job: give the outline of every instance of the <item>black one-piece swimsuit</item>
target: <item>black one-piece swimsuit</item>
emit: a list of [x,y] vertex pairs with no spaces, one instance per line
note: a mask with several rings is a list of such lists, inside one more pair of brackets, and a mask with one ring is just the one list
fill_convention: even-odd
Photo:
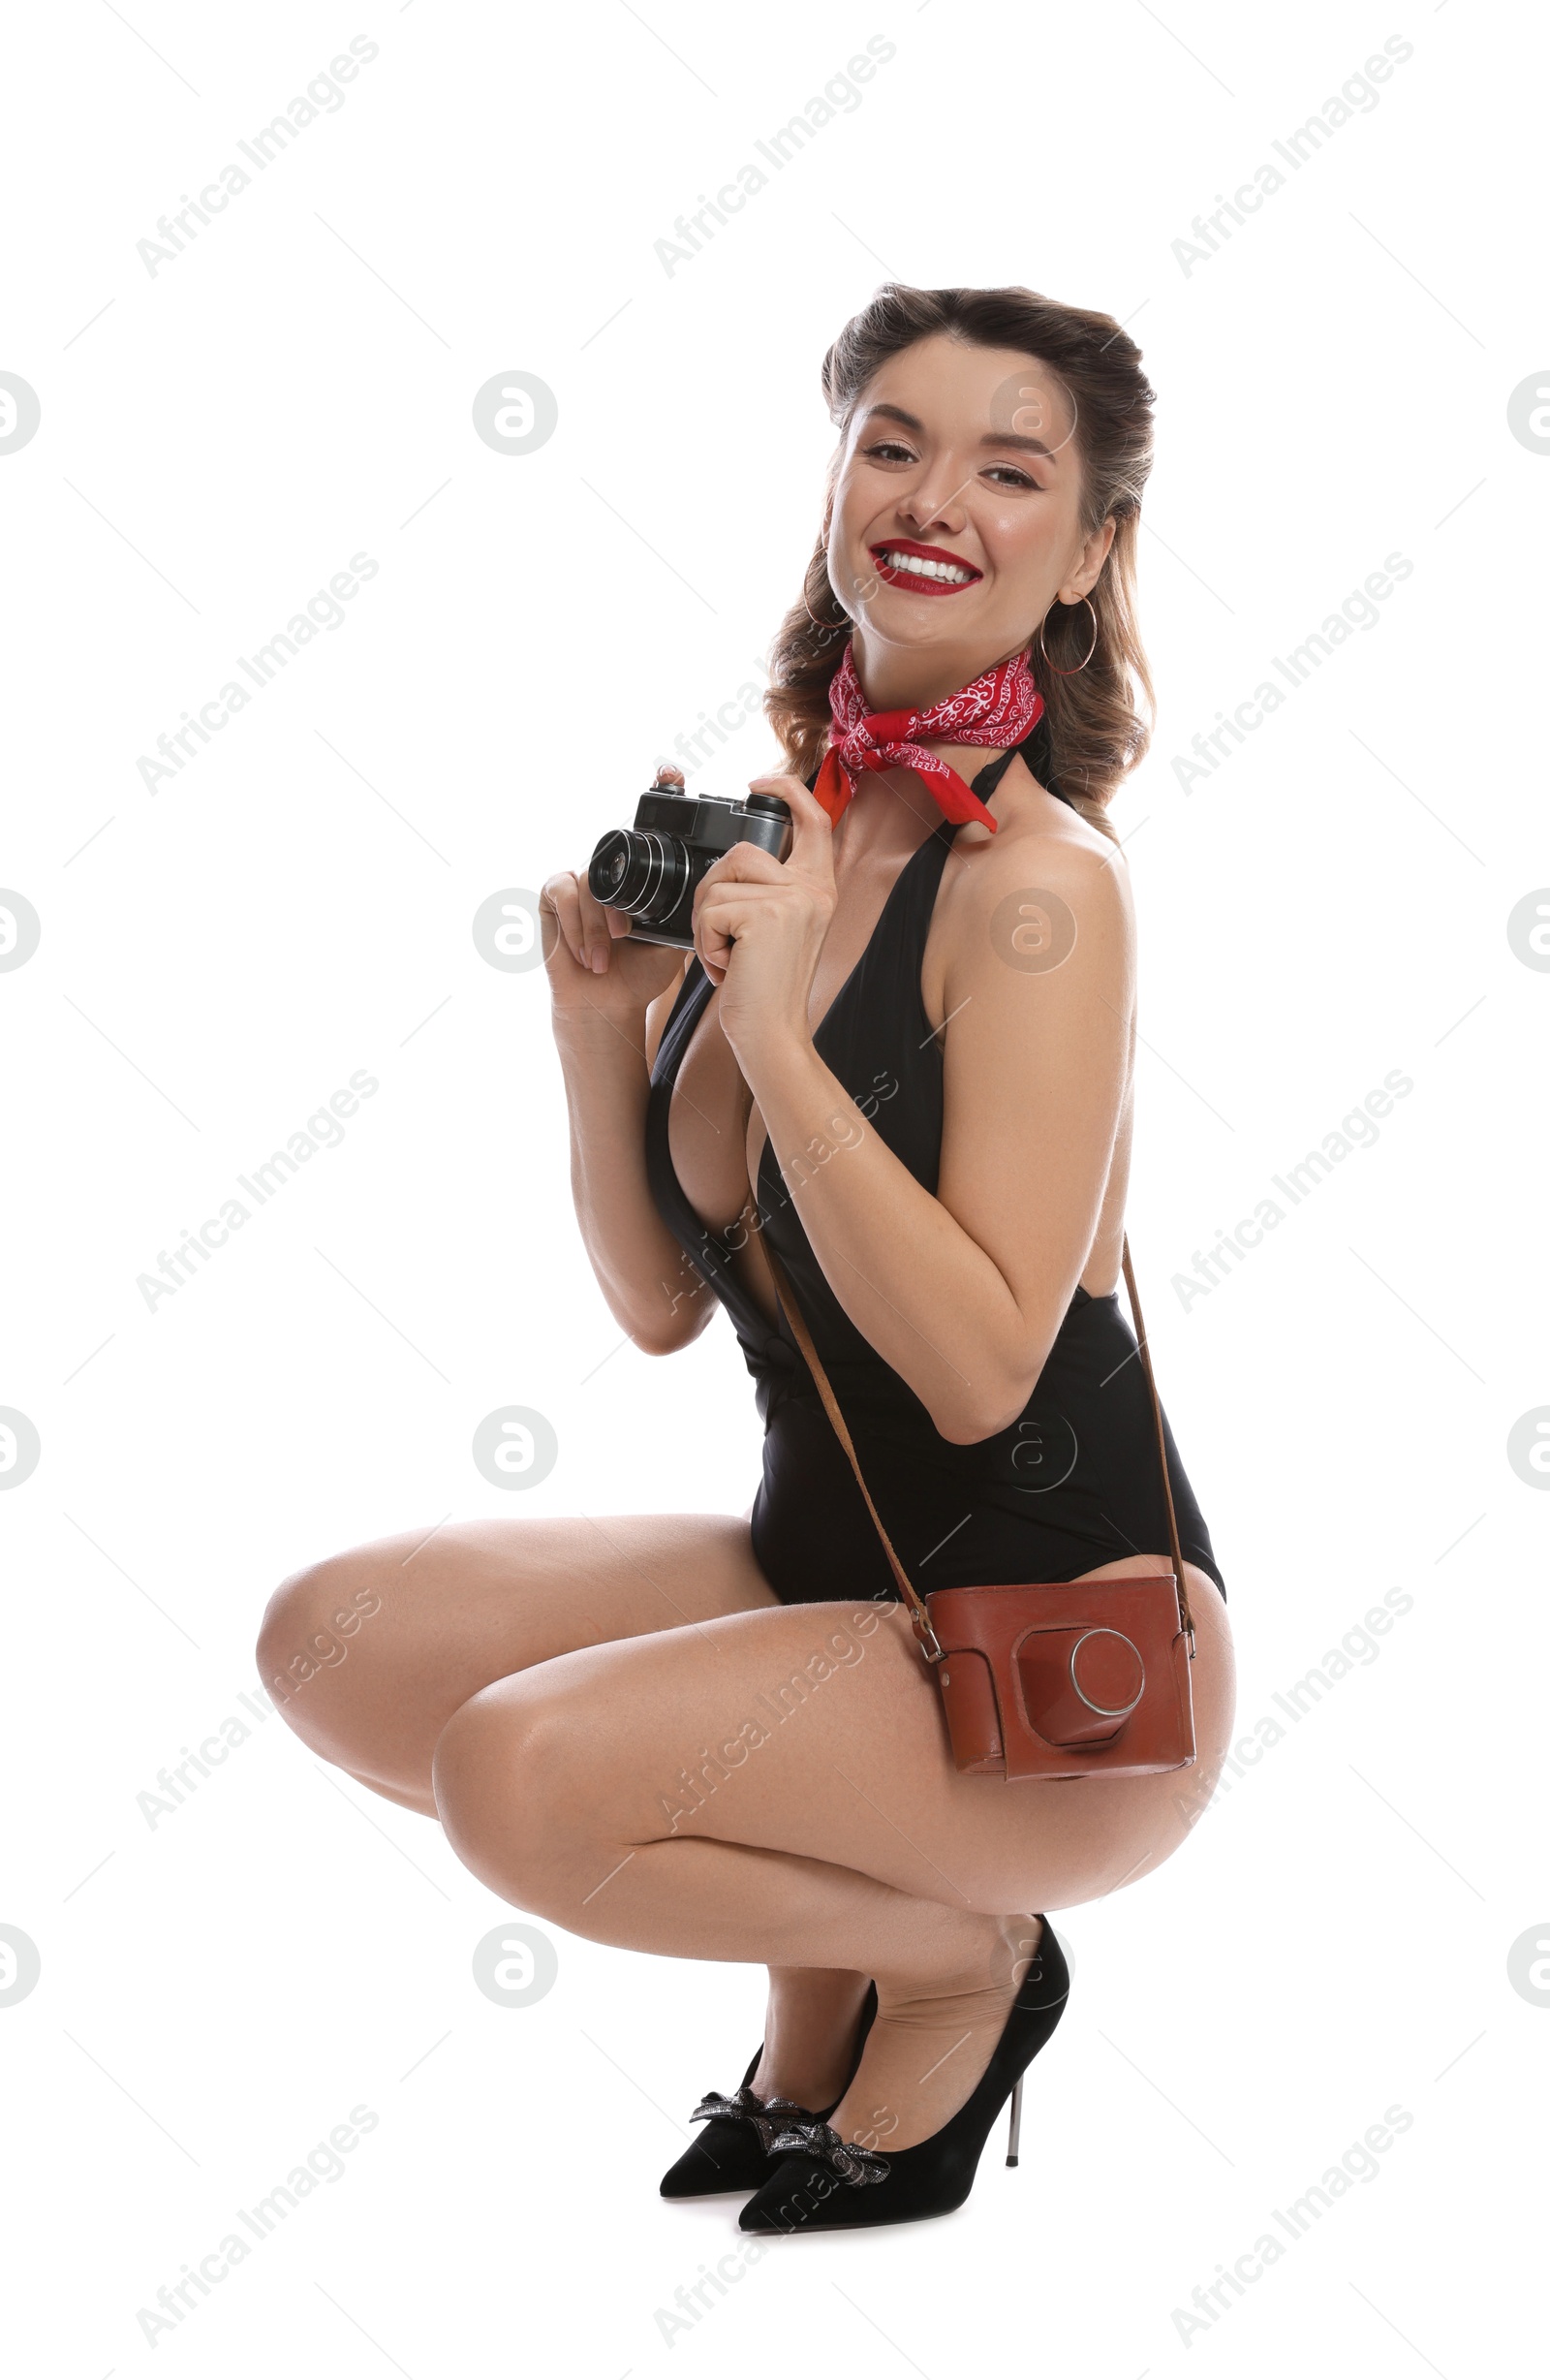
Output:
[[[766,1139],[754,1190],[760,1223],[790,1280],[849,1426],[870,1489],[912,1581],[923,1592],[953,1585],[1064,1581],[1119,1557],[1165,1551],[1168,1541],[1155,1429],[1134,1336],[1116,1293],[1095,1299],[1078,1286],[1026,1408],[1008,1428],[971,1445],[943,1439],[918,1397],[856,1330],[829,1289]],[[689,966],[653,1066],[646,1130],[647,1174],[657,1208],[696,1268],[730,1313],[765,1425],[762,1475],[752,1517],[752,1550],[768,1583],[783,1603],[897,1599],[897,1588],[849,1465],[787,1322],[771,1323],[735,1271],[733,1246],[700,1222],[678,1181],[667,1144],[672,1083],[713,988],[697,957]],[[814,1034],[816,1049],[882,1138],[926,1191],[936,1195],[944,1109],[944,1058],[919,990],[923,955],[939,884],[956,828],[945,819],[901,870],[862,955]],[[1223,1585],[1203,1518],[1167,1431],[1172,1490],[1185,1556]],[[974,790],[986,799],[1007,762],[981,771]]]

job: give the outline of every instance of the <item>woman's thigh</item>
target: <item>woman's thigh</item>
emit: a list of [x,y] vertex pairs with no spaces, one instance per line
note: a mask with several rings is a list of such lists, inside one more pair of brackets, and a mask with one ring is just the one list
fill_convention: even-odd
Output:
[[741,1613],[662,1637],[599,1645],[490,1686],[454,1722],[455,1763],[482,1815],[478,1871],[512,1883],[516,1898],[578,1931],[608,1939],[605,1897],[582,1904],[623,1851],[686,1836],[801,1856],[851,1868],[919,1897],[997,1913],[1067,1907],[1099,1896],[1164,1858],[1184,1837],[1226,1748],[1234,1697],[1224,1603],[1212,1581],[1190,1567],[1197,1644],[1193,1678],[1198,1760],[1194,1769],[1148,1777],[1039,1782],[959,1774],[950,1757],[938,1691],[898,1605],[795,1605]]
[[769,1608],[776,1601],[753,1558],[747,1521],[722,1516],[610,1516],[601,1519],[495,1519],[462,1521],[386,1538],[322,1560],[288,1579],[270,1599],[257,1647],[262,1681],[294,1728],[326,1757],[406,1804],[435,1816],[430,1781],[431,1751],[451,1713],[490,1682],[587,1645],[666,1630],[695,1629],[712,1618]]

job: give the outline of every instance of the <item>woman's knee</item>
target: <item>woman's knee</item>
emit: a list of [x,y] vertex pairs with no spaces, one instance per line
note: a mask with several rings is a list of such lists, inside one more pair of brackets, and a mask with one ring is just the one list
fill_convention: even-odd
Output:
[[256,1659],[262,1683],[283,1714],[295,1726],[339,1699],[329,1682],[345,1666],[361,1629],[383,1607],[383,1593],[372,1563],[355,1554],[331,1556],[295,1572],[277,1586],[265,1610],[256,1644]]
[[432,1782],[438,1816],[456,1854],[482,1881],[536,1913],[574,1922],[575,1880],[591,1847],[606,1836],[609,1800],[582,1699],[543,1689],[534,1672],[500,1680],[475,1694],[456,1710],[439,1735],[432,1760]]

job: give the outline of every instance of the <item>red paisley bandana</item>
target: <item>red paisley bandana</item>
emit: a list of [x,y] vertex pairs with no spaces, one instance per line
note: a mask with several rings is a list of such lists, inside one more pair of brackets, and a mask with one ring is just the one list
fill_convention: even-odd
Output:
[[814,791],[833,823],[837,821],[853,795],[860,772],[906,766],[919,776],[947,819],[959,824],[977,818],[994,831],[998,823],[961,776],[944,761],[920,748],[923,739],[1008,749],[1023,742],[1045,708],[1025,654],[1019,653],[958,692],[925,708],[870,713],[849,645],[828,690],[834,730]]

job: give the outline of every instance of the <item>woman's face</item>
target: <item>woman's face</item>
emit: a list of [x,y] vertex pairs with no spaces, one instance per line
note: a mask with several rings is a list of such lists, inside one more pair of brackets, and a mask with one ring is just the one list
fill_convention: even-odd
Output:
[[1080,520],[1081,471],[1072,398],[1051,368],[1025,355],[932,335],[890,359],[877,373],[856,406],[844,445],[828,534],[828,575],[840,602],[856,624],[856,657],[864,674],[870,660],[884,678],[913,659],[938,661],[948,693],[1030,642],[1052,602],[1077,602],[1095,583],[1113,537],[1112,519],[1088,537]]

